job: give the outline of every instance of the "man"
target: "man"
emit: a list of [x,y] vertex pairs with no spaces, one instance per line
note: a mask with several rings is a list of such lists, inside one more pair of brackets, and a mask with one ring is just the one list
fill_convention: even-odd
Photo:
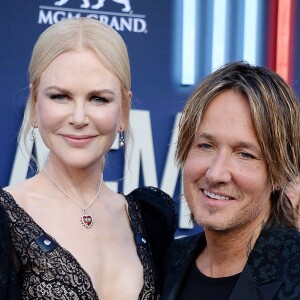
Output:
[[204,233],[175,240],[169,252],[166,268],[167,272],[162,299],[192,300],[196,299],[215,300],[300,299],[300,236],[296,229],[296,223],[291,203],[283,192],[293,182],[299,173],[300,125],[300,110],[296,96],[282,79],[273,72],[261,67],[253,67],[246,63],[239,62],[226,65],[207,77],[198,87],[187,103],[182,115],[177,148],[177,159],[183,170],[184,194],[195,221],[202,226]]

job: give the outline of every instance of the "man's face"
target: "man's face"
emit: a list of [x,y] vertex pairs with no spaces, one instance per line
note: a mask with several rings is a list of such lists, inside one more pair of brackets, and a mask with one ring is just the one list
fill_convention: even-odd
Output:
[[234,230],[243,226],[257,227],[269,213],[271,188],[266,164],[256,134],[251,117],[248,102],[243,95],[232,90],[227,90],[216,96],[207,108],[201,121],[194,141],[184,164],[184,191],[187,202],[197,223],[206,229],[222,231]]

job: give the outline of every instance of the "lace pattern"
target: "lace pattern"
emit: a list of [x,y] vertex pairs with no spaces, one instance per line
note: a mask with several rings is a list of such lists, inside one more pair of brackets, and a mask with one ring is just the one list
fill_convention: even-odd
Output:
[[[95,300],[99,299],[89,276],[70,252],[58,245],[53,251],[46,252],[37,244],[36,239],[42,235],[46,235],[56,242],[55,239],[48,235],[43,230],[15,201],[11,195],[0,188],[0,202],[6,210],[9,216],[12,241],[18,259],[20,263],[22,282],[22,299],[27,300],[40,298],[45,299],[52,299],[67,300],[71,299],[90,300]],[[147,242],[147,238],[145,234],[139,204],[135,201],[134,197],[126,196],[128,203],[128,208],[132,230],[134,234],[137,246],[137,252],[144,269],[144,284],[139,296],[139,300],[153,300],[160,299],[155,284],[155,275],[153,269],[153,261],[150,246]]]

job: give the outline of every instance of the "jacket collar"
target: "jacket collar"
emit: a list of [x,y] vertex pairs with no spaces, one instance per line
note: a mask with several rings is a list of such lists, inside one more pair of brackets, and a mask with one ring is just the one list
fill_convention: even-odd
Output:
[[282,284],[282,281],[276,281],[277,276],[279,259],[281,247],[286,235],[286,231],[281,228],[275,228],[271,230],[263,230],[258,239],[248,259],[244,269],[233,291],[229,300],[235,300],[242,299],[246,300],[261,299],[273,299]]
[[231,294],[229,300],[241,300],[239,299],[248,300],[266,300],[273,299],[275,296],[282,283],[283,282],[277,281],[270,281],[267,283],[263,284],[255,282],[255,278],[253,277],[253,273],[251,272],[251,268],[247,263],[246,265],[238,280],[238,281]]

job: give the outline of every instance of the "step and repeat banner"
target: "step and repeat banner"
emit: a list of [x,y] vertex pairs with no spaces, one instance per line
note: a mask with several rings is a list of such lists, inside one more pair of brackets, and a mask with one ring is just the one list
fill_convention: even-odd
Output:
[[[106,182],[117,191],[127,193],[138,186],[149,185],[159,187],[174,197],[179,216],[179,234],[189,234],[199,229],[194,227],[190,221],[188,208],[181,198],[182,191],[181,174],[174,161],[174,155],[180,114],[187,98],[201,79],[217,67],[228,61],[239,60],[247,60],[253,64],[267,65],[271,50],[267,38],[270,27],[267,20],[270,14],[269,1],[250,1],[252,5],[247,7],[249,1],[191,0],[33,0],[2,0],[0,12],[0,133],[0,185],[4,186],[23,180],[31,174],[28,165],[29,155],[17,145],[17,139],[29,90],[28,76],[27,71],[33,45],[42,31],[62,19],[82,16],[96,19],[109,25],[119,32],[127,44],[131,65],[133,98],[131,115],[134,143],[130,153],[128,163],[124,163],[124,153],[115,142],[108,156],[104,176]],[[41,167],[47,156],[47,150],[38,136],[35,148]],[[295,62],[294,81],[297,89],[297,66]],[[297,38],[294,48],[297,50]]]

